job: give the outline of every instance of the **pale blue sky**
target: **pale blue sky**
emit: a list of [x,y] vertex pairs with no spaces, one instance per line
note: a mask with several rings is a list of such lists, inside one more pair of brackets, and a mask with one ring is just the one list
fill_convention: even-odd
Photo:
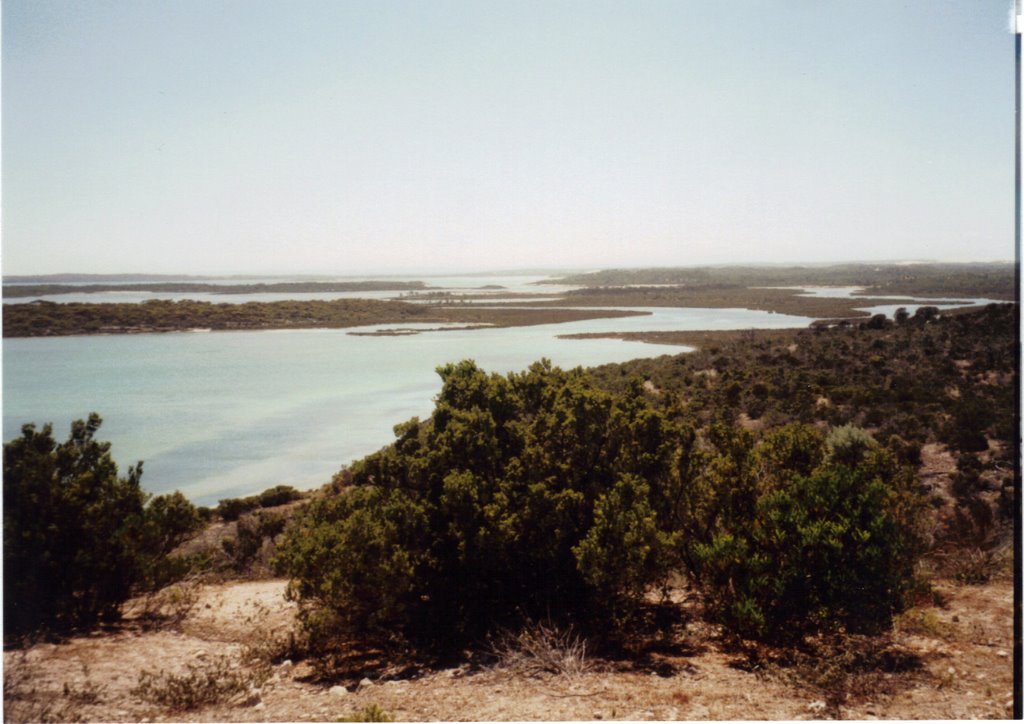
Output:
[[366,273],[560,266],[589,267],[914,258],[958,260],[1013,258],[1013,37],[1008,29],[1009,0],[856,0],[544,2],[213,0],[3,0],[3,273],[65,272],[268,273],[299,272]]

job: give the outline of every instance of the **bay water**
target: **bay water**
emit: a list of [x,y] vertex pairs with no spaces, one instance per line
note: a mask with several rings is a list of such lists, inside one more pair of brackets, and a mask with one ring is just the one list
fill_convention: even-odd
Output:
[[647,309],[640,316],[513,328],[451,329],[396,336],[356,336],[347,332],[389,329],[388,324],[358,329],[144,334],[13,339],[3,341],[3,440],[16,438],[23,423],[53,423],[56,439],[66,439],[70,422],[96,411],[105,419],[98,438],[112,442],[112,454],[123,471],[140,459],[144,461],[143,487],[155,494],[179,489],[197,504],[210,505],[223,498],[252,494],[281,483],[307,489],[328,482],[337,469],[393,441],[393,426],[413,416],[428,417],[441,383],[434,368],[469,357],[486,370],[502,373],[523,369],[544,356],[562,367],[586,366],[684,352],[686,348],[609,339],[560,339],[558,335],[587,332],[805,327],[810,318],[738,309]]

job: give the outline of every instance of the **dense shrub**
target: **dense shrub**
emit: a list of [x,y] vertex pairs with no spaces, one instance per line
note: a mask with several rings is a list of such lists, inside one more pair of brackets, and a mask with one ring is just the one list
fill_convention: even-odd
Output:
[[853,466],[859,464],[869,450],[878,445],[875,439],[866,431],[853,425],[846,425],[833,429],[827,437],[826,444],[829,460],[835,463]]
[[[694,574],[705,595],[712,616],[740,635],[756,638],[781,639],[800,636],[807,631],[841,627],[868,632],[889,626],[914,586],[914,564],[924,547],[919,531],[921,497],[914,491],[912,470],[899,466],[889,450],[869,449],[858,458],[835,451],[864,449],[860,445],[838,446],[818,465],[808,465],[819,457],[822,443],[809,431],[795,430],[784,435],[801,453],[777,456],[778,441],[764,440],[751,454],[765,465],[743,503],[715,516],[705,535],[693,542],[688,556]],[[860,437],[847,430],[828,438],[834,442],[856,440]],[[772,455],[762,452],[766,442],[772,446]],[[719,477],[717,485],[729,485]],[[793,468],[792,460],[804,463]]]
[[358,463],[352,471],[352,488],[312,504],[288,531],[278,557],[282,569],[293,578],[292,592],[304,601],[306,624],[315,631],[325,627],[382,638],[398,633],[414,639],[452,645],[528,618],[572,616],[583,625],[603,625],[626,621],[647,587],[665,577],[670,550],[658,508],[670,483],[675,436],[671,425],[646,402],[638,382],[620,397],[597,390],[582,371],[565,372],[542,362],[509,377],[486,374],[469,361],[439,369],[443,384],[431,422],[411,421],[396,428],[398,442]]
[[87,421],[74,421],[68,441],[59,444],[54,440],[50,424],[37,431],[34,425],[24,425],[21,436],[4,445],[4,625],[6,634],[20,634],[42,629],[65,629],[116,616],[120,605],[136,587],[168,581],[167,553],[200,524],[195,510],[180,493],[156,498],[146,504],[148,496],[140,489],[141,463],[129,469],[127,477],[120,477],[107,444],[93,439],[102,421],[94,412]]
[[301,498],[302,494],[292,486],[282,485],[278,485],[261,492],[258,497],[260,507],[266,508],[273,507],[285,504]]
[[767,639],[842,626],[859,630],[886,627],[914,583],[913,568],[920,551],[920,497],[913,488],[913,473],[862,430],[846,426],[826,435],[811,425],[793,424],[768,430],[760,438],[722,419],[699,431],[652,408],[638,383],[628,383],[620,395],[597,390],[583,371],[564,372],[539,363],[520,375],[487,375],[469,362],[440,369],[443,386],[431,421],[399,424],[395,444],[357,463],[333,493],[314,502],[288,527],[277,560],[288,576],[312,642],[329,643],[334,637],[406,638],[429,644],[457,645],[499,628],[539,619],[570,620],[587,631],[610,632],[633,620],[646,592],[683,566],[704,593],[712,615],[740,634]]
[[303,494],[291,486],[279,485],[268,489],[259,494],[245,497],[224,499],[219,501],[216,511],[224,521],[229,522],[236,521],[243,515],[259,508],[268,508],[285,504],[301,498]]

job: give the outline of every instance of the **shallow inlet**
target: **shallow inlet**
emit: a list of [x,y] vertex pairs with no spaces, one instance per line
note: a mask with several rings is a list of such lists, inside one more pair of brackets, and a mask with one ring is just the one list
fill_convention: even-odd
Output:
[[4,341],[4,440],[18,436],[22,424],[54,422],[56,437],[66,437],[69,422],[97,410],[105,419],[100,438],[113,442],[113,453],[121,468],[144,459],[143,486],[156,493],[179,489],[199,504],[211,504],[222,498],[250,494],[280,483],[307,489],[324,483],[342,466],[392,441],[392,426],[413,416],[429,416],[440,382],[434,368],[448,362],[472,357],[485,369],[500,372],[520,370],[544,356],[563,367],[586,366],[678,352],[687,349],[608,339],[564,340],[557,335],[578,332],[803,327],[811,319],[744,310],[654,308],[642,316],[512,328],[444,330],[397,336],[353,336],[346,329],[152,334],[13,339]]

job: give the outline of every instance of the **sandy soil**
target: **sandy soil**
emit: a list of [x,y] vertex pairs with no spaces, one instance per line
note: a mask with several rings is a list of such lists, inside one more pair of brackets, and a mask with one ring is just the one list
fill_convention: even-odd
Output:
[[230,701],[191,710],[177,710],[147,701],[135,691],[143,671],[180,673],[217,667],[249,675],[244,653],[293,626],[294,608],[283,598],[284,580],[198,585],[188,603],[194,604],[181,622],[148,629],[139,617],[140,601],[118,629],[4,653],[5,721],[336,721],[375,705],[394,720],[643,720],[880,718],[917,719],[1011,718],[1012,714],[1012,580],[1005,574],[984,586],[937,585],[943,605],[917,608],[900,617],[893,643],[913,655],[920,666],[911,672],[877,675],[876,682],[833,707],[821,692],[782,668],[750,671],[743,658],[723,647],[712,627],[696,622],[689,624],[682,640],[642,666],[595,661],[584,673],[531,675],[501,666],[418,671],[404,679],[365,678],[361,681],[315,682],[309,662],[275,664],[267,673],[269,678],[257,688],[232,697]]

